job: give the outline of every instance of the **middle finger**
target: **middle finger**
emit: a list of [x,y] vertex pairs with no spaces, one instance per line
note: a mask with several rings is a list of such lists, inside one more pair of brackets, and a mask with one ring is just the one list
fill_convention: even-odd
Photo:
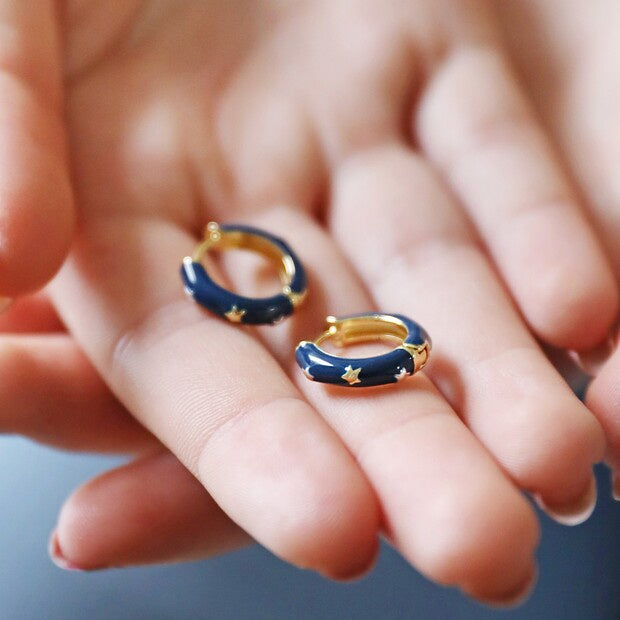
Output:
[[[605,445],[600,427],[545,358],[515,310],[471,232],[463,216],[426,162],[403,146],[388,146],[363,153],[342,166],[337,174],[332,221],[332,228],[378,303],[414,312],[435,337],[434,362],[428,373],[478,437],[520,486],[538,495],[560,522],[580,522],[594,506],[592,464],[601,459]],[[372,236],[368,235],[367,222],[372,222]]]
[[[537,524],[529,506],[424,375],[418,375],[397,389],[392,387],[351,390],[326,387],[306,380],[291,358],[291,350],[300,339],[311,337],[322,328],[327,311],[343,314],[372,309],[372,303],[354,271],[324,231],[307,216],[297,211],[279,208],[263,214],[255,223],[291,239],[310,268],[312,293],[296,317],[276,328],[262,328],[261,335],[284,366],[289,368],[308,399],[335,430],[352,452],[378,495],[384,516],[384,526],[387,533],[407,559],[428,576],[441,583],[454,584],[476,598],[497,602],[511,599],[530,585],[533,571],[533,550],[537,541]],[[242,282],[246,288],[252,284],[250,276]]]

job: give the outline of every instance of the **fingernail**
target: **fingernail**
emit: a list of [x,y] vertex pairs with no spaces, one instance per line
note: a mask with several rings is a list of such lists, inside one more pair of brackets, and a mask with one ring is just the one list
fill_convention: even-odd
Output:
[[613,353],[615,348],[615,337],[609,336],[605,341],[595,348],[586,352],[580,352],[574,353],[573,357],[584,372],[591,376],[596,376]]
[[538,581],[538,570],[536,566],[534,566],[531,573],[527,577],[513,592],[494,600],[482,601],[486,604],[495,608],[514,608],[526,602],[532,594]]
[[509,599],[504,602],[504,607],[515,607],[521,605],[527,601],[535,590],[539,575],[537,567],[534,567],[533,571],[529,579],[522,588],[513,598]]
[[342,572],[336,572],[329,570],[318,571],[320,575],[329,580],[341,583],[350,583],[358,581],[367,576],[373,570],[375,562],[373,562],[362,567]]
[[352,582],[357,581],[367,576],[374,568],[380,553],[380,546],[376,540],[374,546],[367,556],[361,556],[357,557],[356,561],[348,562],[346,566],[335,568],[331,566],[317,569],[320,575],[327,579],[343,583]]
[[615,501],[620,501],[620,475],[616,472],[612,472],[612,496]]
[[538,569],[534,567],[533,571],[525,581],[515,590],[515,594],[510,595],[500,601],[491,601],[490,604],[497,608],[508,607],[517,607],[529,599],[538,581]]
[[13,303],[13,298],[4,297],[0,297],[0,314],[1,314],[5,312],[10,308]]
[[48,545],[48,551],[51,561],[59,568],[69,571],[77,571],[82,572],[85,570],[66,559],[61,549],[56,531],[54,531],[50,537]]
[[552,507],[546,504],[539,495],[535,496],[536,501],[540,508],[544,510],[547,514],[557,522],[566,526],[574,526],[579,525],[587,521],[594,511],[597,500],[597,493],[596,482],[593,476],[592,476],[585,492],[575,502],[557,507]]

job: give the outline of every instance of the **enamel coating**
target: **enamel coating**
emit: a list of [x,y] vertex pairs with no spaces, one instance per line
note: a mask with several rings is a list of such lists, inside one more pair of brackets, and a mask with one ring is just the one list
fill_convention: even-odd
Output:
[[241,232],[264,238],[278,248],[284,257],[289,257],[295,267],[293,278],[287,286],[288,291],[265,298],[251,298],[236,294],[221,287],[211,278],[201,263],[188,257],[183,262],[181,269],[181,276],[187,293],[198,303],[216,314],[233,322],[247,324],[273,324],[292,314],[294,310],[293,296],[304,296],[306,288],[306,276],[302,265],[297,256],[284,241],[264,231],[247,226],[235,225],[222,225],[218,229],[223,232]]
[[[431,341],[426,331],[418,324],[405,316],[393,314],[388,315],[402,321],[408,332],[401,345],[386,354],[364,358],[350,358],[335,356],[323,350],[314,342],[304,341],[299,344],[296,350],[296,359],[298,364],[308,378],[318,382],[350,387],[367,387],[395,383],[417,371],[415,357],[407,347],[426,347],[429,353],[431,346]],[[360,314],[336,319],[342,321],[353,318],[363,318],[380,317],[385,315]]]

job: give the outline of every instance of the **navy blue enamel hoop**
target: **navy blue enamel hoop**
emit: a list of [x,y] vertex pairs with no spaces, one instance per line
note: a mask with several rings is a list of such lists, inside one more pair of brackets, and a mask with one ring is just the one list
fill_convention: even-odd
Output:
[[[192,257],[186,257],[181,268],[181,275],[187,292],[194,300],[214,313],[234,323],[255,324],[273,324],[293,313],[295,308],[303,301],[306,293],[306,276],[300,261],[288,245],[279,238],[259,229],[241,225],[220,225],[212,222],[207,225],[204,240],[196,249]],[[276,264],[280,273],[282,284],[282,292],[271,297],[263,298],[251,298],[238,295],[219,286],[208,274],[202,263],[204,256],[210,249],[246,249],[258,252]]]
[[[339,318],[327,317],[327,329],[315,342],[301,341],[296,350],[296,359],[307,378],[319,382],[352,387],[367,387],[392,383],[396,383],[422,369],[430,357],[431,341],[425,330],[418,324],[405,316],[396,314],[371,313],[355,315]],[[394,350],[382,355],[365,358],[346,358],[333,355],[320,348],[319,344],[330,338],[338,347],[383,338],[389,338],[400,343]]]

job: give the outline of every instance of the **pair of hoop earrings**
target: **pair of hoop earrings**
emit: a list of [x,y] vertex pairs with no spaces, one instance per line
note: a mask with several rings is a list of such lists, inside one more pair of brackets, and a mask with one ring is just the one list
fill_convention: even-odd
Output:
[[[233,323],[246,324],[274,324],[292,314],[303,301],[307,293],[307,279],[301,262],[289,246],[281,239],[257,228],[239,225],[220,225],[212,222],[207,225],[204,239],[196,248],[193,256],[184,258],[181,273],[187,294],[202,306]],[[344,386],[364,387],[396,383],[422,369],[430,358],[431,342],[425,330],[413,320],[399,314],[367,313],[337,318],[327,316],[327,329],[314,341],[301,341],[296,349],[296,359],[307,378],[319,382]],[[263,255],[278,266],[283,287],[279,294],[265,298],[251,298],[238,295],[219,286],[208,274],[202,262],[205,255],[210,249],[249,249]],[[319,346],[329,338],[340,347],[382,338],[396,340],[399,344],[395,349],[382,355],[364,358],[348,358],[332,355]]]

